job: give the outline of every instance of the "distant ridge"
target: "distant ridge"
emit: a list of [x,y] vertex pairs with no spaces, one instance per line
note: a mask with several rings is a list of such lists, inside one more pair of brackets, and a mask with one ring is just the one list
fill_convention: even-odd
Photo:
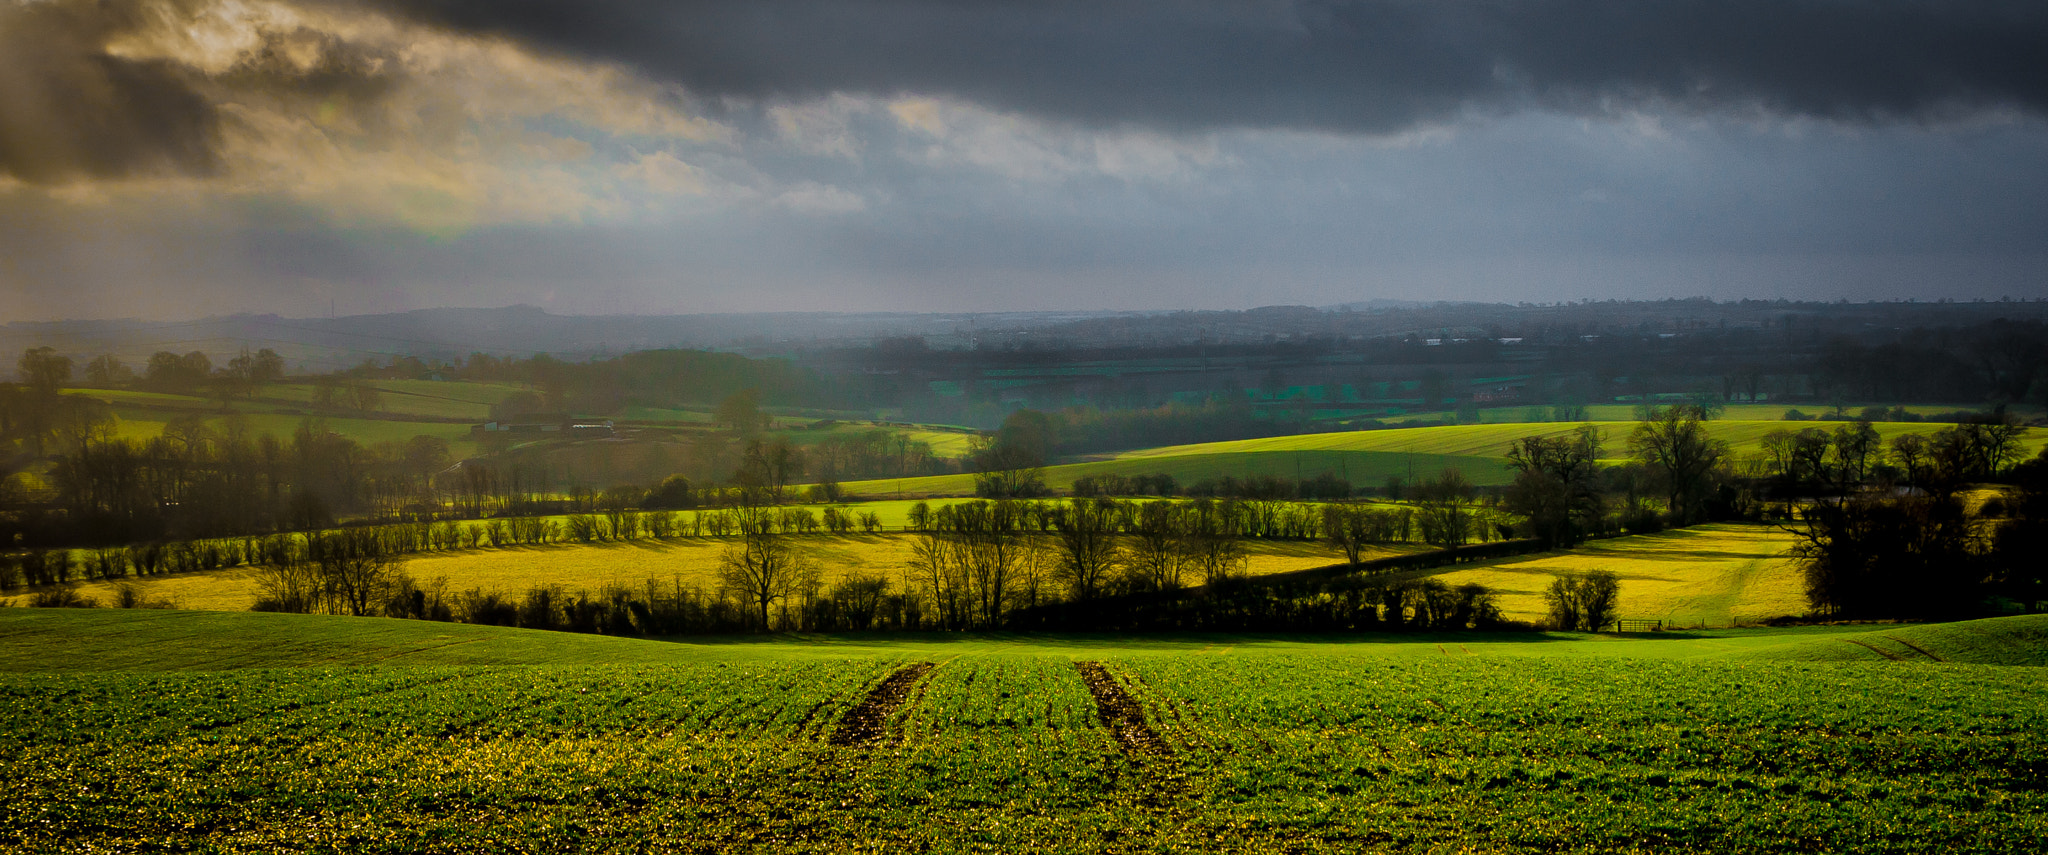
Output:
[[881,312],[845,313],[808,312],[641,315],[564,315],[525,304],[494,308],[439,308],[327,318],[290,318],[272,314],[241,314],[184,321],[116,320],[15,321],[0,326],[0,353],[47,345],[81,360],[109,353],[138,366],[153,352],[201,350],[215,356],[268,347],[284,355],[294,370],[327,371],[403,355],[448,362],[478,352],[513,358],[545,353],[575,361],[655,348],[715,349],[767,356],[814,350],[864,349],[882,342],[915,340],[935,350],[1142,348],[1411,336],[1484,337],[1529,328],[1636,334],[1723,328],[1760,328],[1798,321],[1847,331],[1905,325],[1932,327],[1960,326],[1998,319],[2048,319],[2048,301],[1827,303],[1754,300],[1698,300],[1612,301],[1521,305],[1376,299],[1325,306],[1269,306],[1240,310],[1188,310],[950,313]]

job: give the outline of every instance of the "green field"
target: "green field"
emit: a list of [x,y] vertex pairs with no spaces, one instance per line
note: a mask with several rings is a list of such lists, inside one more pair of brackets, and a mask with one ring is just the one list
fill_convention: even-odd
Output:
[[[1625,461],[1630,422],[1542,422],[1466,425],[1318,433],[1162,447],[1106,455],[1099,459],[1045,467],[1044,474],[1047,485],[1062,490],[1083,476],[1171,473],[1182,485],[1225,476],[1275,475],[1290,479],[1330,473],[1347,479],[1356,486],[1377,486],[1392,476],[1412,481],[1434,477],[1447,468],[1459,469],[1474,485],[1502,485],[1513,479],[1504,455],[1513,443],[1526,436],[1563,436],[1587,424],[1605,431],[1605,461]],[[918,496],[971,494],[974,488],[971,474],[850,482],[844,488],[862,496]],[[1760,452],[1763,438],[1774,431],[1818,427],[1828,431],[1839,424],[1751,420],[1710,421],[1711,435],[1728,442],[1737,459]],[[1948,426],[1940,423],[1876,423],[1875,428],[1885,440],[1901,434],[1931,434]],[[2048,435],[2037,434],[2023,438],[2024,451],[2031,456],[2048,442]]]
[[[190,396],[127,390],[81,390],[76,394],[108,401],[117,420],[117,434],[129,440],[146,440],[161,435],[166,425],[175,420],[198,419],[215,431],[241,430],[252,436],[268,434],[283,439],[290,437],[308,417],[364,445],[403,441],[419,435],[435,436],[459,444],[461,451],[468,453],[469,423],[447,420],[466,416],[476,405],[417,395],[403,395],[394,390],[387,394],[385,405],[372,415],[356,414],[346,410],[318,411],[306,406],[311,387],[285,385],[266,388],[263,399],[234,401],[224,408],[219,401]],[[399,387],[428,381],[389,381],[383,385]]]
[[1814,661],[1876,661],[1991,664],[2027,666],[2048,666],[2048,622],[2037,616],[2017,616],[1956,623],[1889,627],[1873,631],[1803,639],[1757,650],[1752,655],[1760,658]]
[[[637,641],[389,620],[246,614],[4,610],[0,624],[0,850],[28,852],[178,851],[519,852],[873,851],[1254,852],[2032,851],[2048,832],[2048,684],[2039,668],[1959,662],[2037,660],[2048,622],[2039,617],[1885,630],[1947,659],[1838,661],[1868,627],[1673,633],[1651,640],[1540,634],[1269,639],[1237,636],[1132,639],[1022,636],[769,638]],[[936,664],[880,712],[872,743],[838,744],[868,690],[911,661]],[[1133,703],[1111,731],[1075,661],[1101,662],[1108,689]]]
[[[312,405],[315,387],[308,383],[281,383],[264,386],[256,396],[226,402],[205,396],[122,389],[80,389],[71,393],[107,402],[117,420],[116,434],[131,441],[158,437],[171,421],[198,419],[214,430],[289,438],[306,418],[317,419],[327,428],[368,446],[383,442],[401,442],[423,434],[448,440],[460,456],[477,453],[469,427],[489,420],[491,407],[512,393],[533,391],[524,385],[475,381],[370,380],[382,396],[375,410],[365,413],[346,408],[317,408]],[[781,429],[769,435],[786,437],[798,445],[811,445],[831,437],[884,430],[926,443],[935,457],[949,459],[967,455],[973,431],[925,426],[884,425],[858,421],[841,422],[819,429],[815,418],[777,417]],[[701,431],[713,428],[708,410],[637,407],[627,407],[612,417],[624,426]]]

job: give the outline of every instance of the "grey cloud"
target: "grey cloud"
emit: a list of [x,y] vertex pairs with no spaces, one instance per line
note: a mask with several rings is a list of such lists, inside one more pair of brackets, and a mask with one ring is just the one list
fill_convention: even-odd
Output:
[[1695,111],[1761,111],[1856,122],[1927,119],[2001,107],[2041,114],[2048,105],[2048,5],[2032,0],[1546,0],[1402,0],[1238,2],[1211,0],[749,0],[363,0],[373,5],[460,30],[497,34],[571,54],[620,61],[712,97],[805,98],[831,92],[946,94],[990,106],[1094,125],[1133,124],[1162,128],[1283,127],[1353,132],[1391,132],[1463,114],[1530,106],[1593,112],[1649,104]]
[[0,0],[0,173],[37,184],[158,174],[213,175],[227,167],[220,154],[222,103],[256,97],[288,102],[366,104],[389,92],[401,72],[395,57],[304,28],[260,32],[259,47],[232,67],[214,76],[172,60],[127,58],[109,51],[109,42],[158,24],[157,16],[189,16],[206,5],[192,0],[41,0],[25,3]]
[[162,172],[205,174],[217,170],[217,114],[212,104],[197,91],[195,75],[172,63],[126,59],[108,54],[105,44],[108,37],[138,23],[136,4],[41,2],[0,6],[0,172],[41,184],[79,177],[109,177]]

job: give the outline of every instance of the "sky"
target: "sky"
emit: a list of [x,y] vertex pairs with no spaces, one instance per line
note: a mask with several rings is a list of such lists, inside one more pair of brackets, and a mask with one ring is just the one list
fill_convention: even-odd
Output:
[[2048,3],[1956,0],[748,0],[0,0],[0,320],[196,317],[244,311],[311,316],[525,303],[563,314],[1240,308],[1385,299],[1538,302],[1615,298],[1965,299],[2048,298]]

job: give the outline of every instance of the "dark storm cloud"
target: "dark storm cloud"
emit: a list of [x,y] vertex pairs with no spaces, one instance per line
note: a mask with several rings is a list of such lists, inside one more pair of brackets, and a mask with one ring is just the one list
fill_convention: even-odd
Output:
[[140,8],[136,4],[43,2],[0,5],[0,172],[31,182],[51,182],[80,177],[110,177],[163,172],[207,174],[220,168],[215,149],[217,118],[213,105],[197,91],[196,75],[174,63],[126,59],[107,53],[107,38],[139,24]]
[[212,175],[226,168],[221,155],[222,103],[260,99],[273,102],[364,104],[390,90],[400,73],[394,56],[304,28],[257,32],[256,47],[229,68],[215,75],[171,59],[123,57],[108,48],[117,39],[180,21],[206,8],[199,0],[41,0],[25,3],[0,0],[0,173],[36,184],[160,174]]
[[1702,111],[1763,111],[1853,121],[1935,118],[2006,106],[2038,114],[2048,107],[2048,5],[2036,1],[1817,0],[1367,0],[1363,2],[1205,2],[1201,0],[748,0],[366,0],[374,5],[459,30],[497,34],[572,54],[621,61],[711,96],[802,98],[832,92],[949,94],[990,106],[1094,124],[1137,124],[1163,128],[1284,127],[1385,133],[1461,113],[1528,106],[1595,112],[1646,104]]

